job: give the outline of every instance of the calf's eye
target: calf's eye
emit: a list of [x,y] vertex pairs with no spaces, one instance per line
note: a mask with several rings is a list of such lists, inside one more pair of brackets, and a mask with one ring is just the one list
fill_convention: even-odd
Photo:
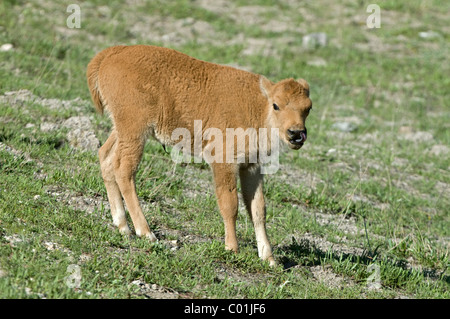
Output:
[[277,110],[278,112],[279,108],[278,105],[274,103],[273,106],[274,110]]

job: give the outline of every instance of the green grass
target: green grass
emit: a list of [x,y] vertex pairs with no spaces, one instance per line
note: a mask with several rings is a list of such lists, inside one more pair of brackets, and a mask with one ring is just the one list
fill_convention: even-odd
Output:
[[[235,1],[221,13],[188,1],[148,1],[139,6],[126,5],[121,1],[94,1],[82,3],[81,29],[70,30],[66,26],[66,4],[61,1],[45,2],[1,1],[0,8],[0,44],[13,43],[14,50],[0,53],[0,95],[25,88],[41,99],[34,101],[0,101],[0,298],[150,298],[173,295],[182,298],[449,298],[449,153],[433,154],[433,147],[449,148],[449,38],[446,27],[449,17],[436,1],[380,2],[382,23],[380,29],[370,30],[365,27],[366,7],[357,2],[334,4],[318,1],[294,6],[274,1]],[[282,153],[280,172],[266,177],[267,229],[279,265],[273,269],[258,259],[252,224],[241,205],[238,220],[239,254],[224,251],[222,220],[216,204],[209,170],[205,164],[175,165],[159,144],[149,140],[138,174],[137,187],[149,225],[160,240],[155,245],[139,238],[125,238],[113,227],[96,153],[71,148],[63,122],[70,117],[84,115],[90,118],[97,138],[104,143],[111,129],[109,117],[95,114],[86,84],[85,74],[86,66],[95,53],[113,44],[160,43],[204,60],[241,65],[276,80],[288,77],[305,78],[310,84],[314,107],[308,120],[308,142],[301,151]],[[201,33],[191,39],[187,28],[175,44],[147,40],[146,30],[132,31],[135,23],[155,16],[164,17],[169,21],[192,19],[208,22],[218,41],[204,44]],[[290,22],[285,33],[252,24],[252,18],[235,21],[236,13],[247,5],[263,7],[262,18],[280,23]],[[302,36],[312,32],[327,32],[328,46],[311,50],[301,48]],[[243,54],[249,45],[248,38],[265,39],[272,53]],[[347,134],[333,129],[333,123],[343,121],[356,123],[356,130]],[[78,265],[81,275],[80,286],[72,287],[70,265]],[[377,272],[381,289],[367,288],[374,268]],[[159,286],[164,293],[157,295],[154,288],[143,291],[135,281]],[[428,30],[438,32],[440,37],[422,40],[417,33]],[[51,109],[42,100],[51,98],[67,102]],[[411,133],[431,133],[431,138],[410,140]],[[42,123],[56,123],[56,130],[40,130]],[[317,57],[326,61],[325,67],[308,64]]]

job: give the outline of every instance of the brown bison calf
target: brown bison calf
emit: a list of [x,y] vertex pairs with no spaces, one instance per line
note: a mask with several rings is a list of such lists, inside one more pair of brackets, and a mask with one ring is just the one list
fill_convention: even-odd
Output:
[[[280,139],[292,149],[299,149],[306,140],[305,121],[312,106],[307,82],[303,80],[286,79],[274,84],[262,76],[230,67],[201,61],[171,49],[152,46],[139,45],[111,47],[97,54],[88,65],[87,74],[89,88],[96,108],[102,114],[105,108],[110,113],[114,126],[111,134],[99,151],[100,164],[114,223],[123,234],[131,233],[126,221],[123,197],[131,216],[136,234],[155,241],[156,237],[150,230],[139,203],[135,187],[135,176],[147,138],[150,134],[163,145],[175,145],[180,142],[179,136],[174,138],[174,131],[181,128],[195,136],[194,121],[201,121],[201,134],[213,128],[221,132],[239,128],[248,133],[251,128],[260,137],[265,134],[268,140],[264,151],[270,153],[279,142],[272,139],[273,135],[264,133],[261,129],[276,130]],[[265,204],[263,194],[263,175],[260,157],[252,157],[253,153],[262,151],[260,145],[251,141],[252,135],[234,135],[232,142],[245,140],[246,149],[243,154],[237,154],[237,147],[228,147],[231,141],[225,141],[222,148],[217,146],[225,134],[219,137],[202,139],[199,145],[203,153],[215,142],[215,149],[208,152],[216,156],[214,161],[208,161],[212,168],[218,205],[225,224],[225,248],[237,252],[236,221],[238,210],[237,176],[240,177],[243,199],[254,225],[259,256],[273,265],[275,261],[266,233],[265,220]],[[190,141],[191,151],[196,147],[195,139]],[[258,158],[253,163],[249,158]]]

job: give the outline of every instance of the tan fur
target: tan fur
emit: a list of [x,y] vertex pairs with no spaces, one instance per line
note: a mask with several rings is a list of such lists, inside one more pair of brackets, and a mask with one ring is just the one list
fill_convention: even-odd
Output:
[[[216,128],[225,133],[226,128],[278,128],[281,139],[293,149],[299,149],[303,143],[291,142],[288,130],[295,131],[305,130],[305,121],[311,106],[308,84],[303,80],[287,79],[274,84],[262,76],[230,67],[201,61],[171,49],[152,46],[137,45],[111,47],[97,54],[88,65],[87,73],[88,83],[92,98],[98,112],[109,111],[114,124],[111,135],[99,151],[100,164],[114,223],[122,233],[129,234],[122,197],[125,201],[138,236],[145,236],[152,240],[157,240],[150,230],[139,204],[135,188],[135,176],[142,154],[146,139],[150,134],[165,145],[177,143],[170,138],[175,128],[186,128],[194,136],[194,120],[202,120],[204,133],[208,128]],[[265,206],[263,192],[263,175],[258,164],[252,164],[248,162],[243,163],[210,163],[213,173],[218,204],[225,226],[225,248],[237,252],[236,221],[238,209],[237,180],[239,175],[245,205],[254,224],[259,255],[264,260],[275,263],[265,230]],[[207,140],[202,142],[203,149],[209,145]],[[274,110],[273,104],[277,105],[280,110]]]

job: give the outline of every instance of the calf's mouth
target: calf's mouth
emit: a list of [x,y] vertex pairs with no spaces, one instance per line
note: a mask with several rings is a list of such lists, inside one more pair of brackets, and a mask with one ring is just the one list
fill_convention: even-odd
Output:
[[287,140],[289,141],[289,145],[292,149],[296,149],[296,150],[301,148],[305,142],[307,138],[307,136],[306,131],[297,131],[294,133],[288,131],[288,136]]

